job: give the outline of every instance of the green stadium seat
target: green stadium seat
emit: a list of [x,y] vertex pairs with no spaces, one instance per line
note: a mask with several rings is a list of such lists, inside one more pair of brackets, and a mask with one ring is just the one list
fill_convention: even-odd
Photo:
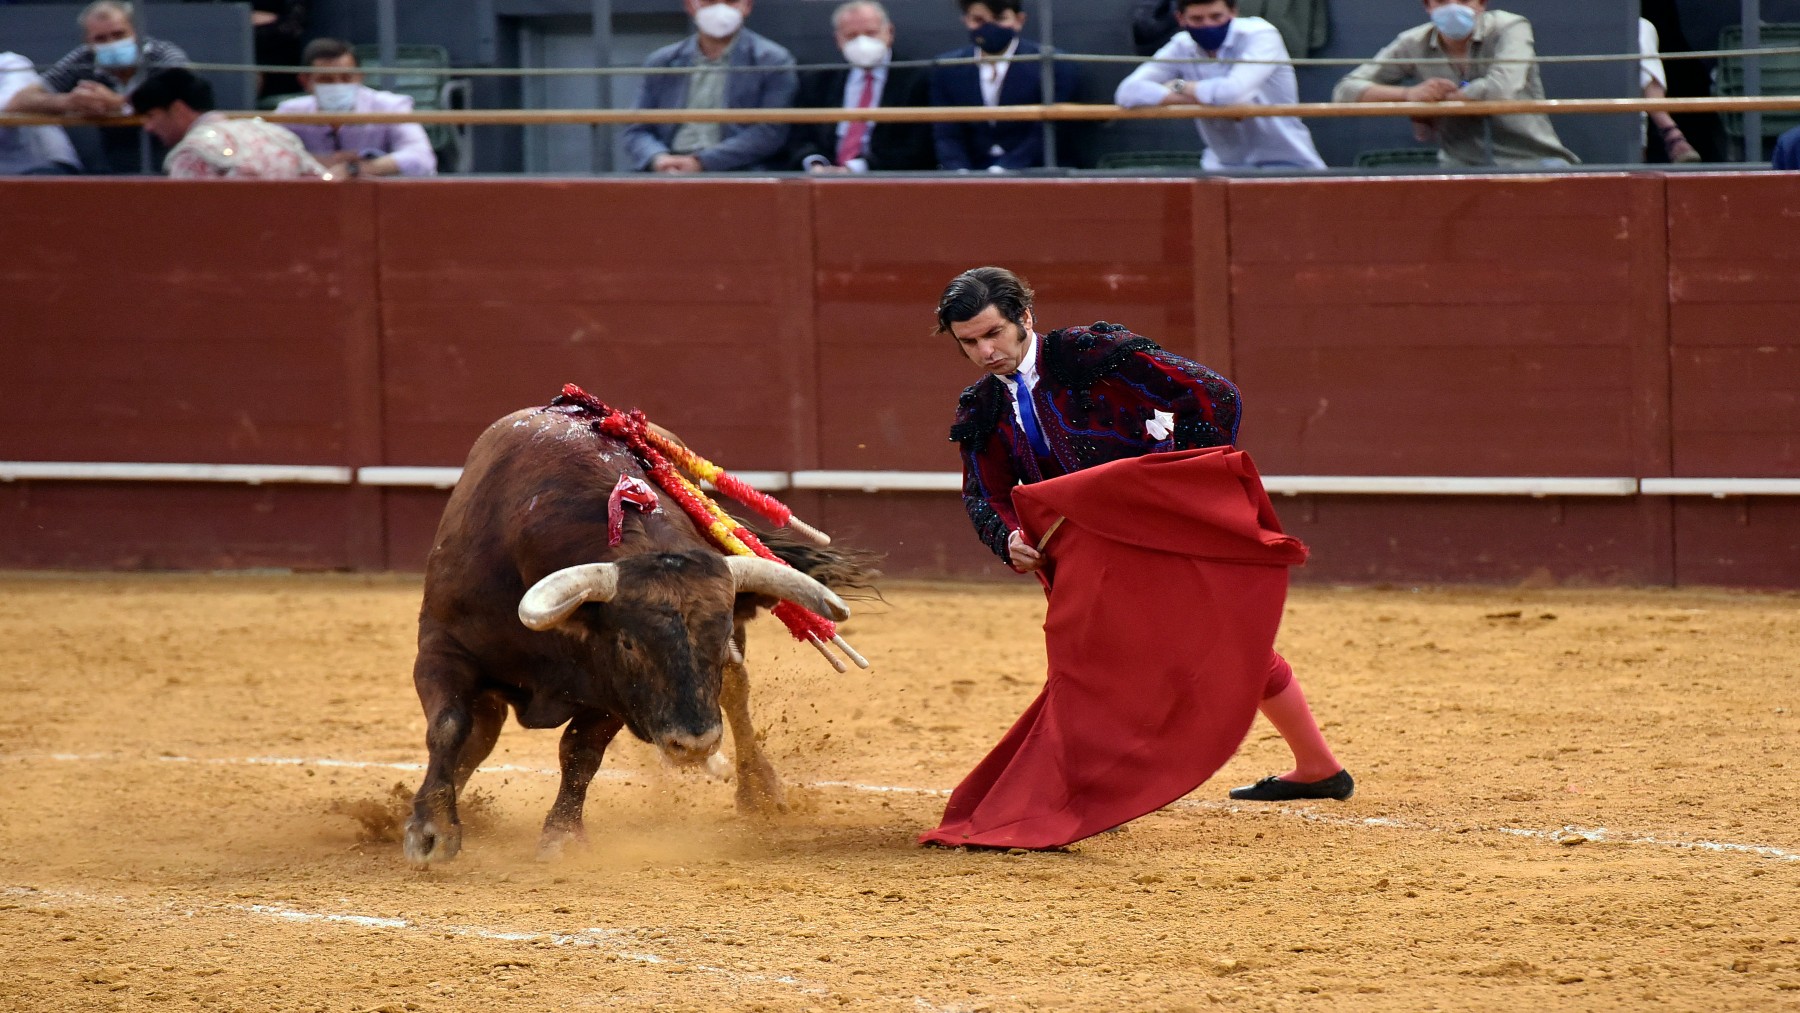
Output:
[[1201,156],[1195,151],[1146,151],[1130,152],[1103,153],[1097,160],[1095,168],[1103,170],[1160,169],[1199,169]]
[[1440,164],[1439,153],[1437,148],[1413,148],[1373,149],[1360,152],[1357,156],[1355,164],[1357,168],[1377,168],[1403,166],[1435,166]]
[[[1800,55],[1783,54],[1758,57],[1761,73],[1761,92],[1765,95],[1800,95]],[[1720,58],[1714,73],[1713,89],[1716,96],[1735,97],[1744,95],[1744,61],[1741,57]],[[1761,46],[1765,48],[1800,48],[1800,24],[1765,23],[1760,28]],[[1789,129],[1800,126],[1800,112],[1764,112],[1762,116],[1762,132],[1766,140],[1774,139]],[[1720,49],[1731,50],[1744,48],[1742,25],[1729,25],[1720,32]],[[1744,136],[1743,115],[1726,113],[1720,115],[1729,136],[1737,140]]]
[[[392,85],[382,83],[383,74],[370,74],[365,83],[373,87],[413,97],[415,110],[467,109],[471,105],[472,85],[468,79],[453,79],[441,73],[392,74]],[[468,125],[427,124],[424,128],[438,156],[440,172],[469,172],[473,159],[472,136]],[[446,47],[429,44],[404,44],[396,46],[393,67],[400,69],[409,67],[442,69],[451,66]],[[356,61],[363,66],[382,66],[379,45],[366,44],[355,46]]]

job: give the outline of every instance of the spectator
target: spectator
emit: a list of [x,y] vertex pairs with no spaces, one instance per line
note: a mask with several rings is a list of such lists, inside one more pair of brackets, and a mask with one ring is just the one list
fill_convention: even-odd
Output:
[[[1545,98],[1531,23],[1514,13],[1487,10],[1487,0],[1422,0],[1431,22],[1402,33],[1377,55],[1377,60],[1393,60],[1401,63],[1367,62],[1337,84],[1332,101],[1480,102]],[[1442,164],[1464,167],[1503,166],[1549,167],[1573,165],[1580,160],[1559,140],[1547,116],[1532,114],[1414,118],[1416,138],[1439,145]]]
[[[23,127],[0,127],[0,175],[39,175],[72,174],[81,172],[81,163],[66,133],[60,126],[46,125]],[[0,109],[4,109],[11,98],[24,88],[42,83],[29,59],[13,52],[0,52]]]
[[[1239,0],[1239,17],[1262,17],[1279,29],[1289,54],[1306,55],[1324,48],[1330,40],[1328,0]],[[1137,0],[1133,13],[1133,40],[1139,55],[1151,56],[1180,29],[1176,16],[1178,6],[1176,0]]]
[[[965,26],[974,45],[942,54],[939,59],[979,59],[978,63],[941,66],[932,71],[929,99],[934,106],[998,106],[1073,101],[1078,83],[1075,66],[1065,63],[1054,66],[1054,96],[1045,99],[1040,69],[1036,61],[1022,63],[1018,74],[1009,73],[1014,57],[1040,53],[1038,46],[1020,36],[1027,19],[1020,0],[959,0]],[[1041,167],[1044,163],[1043,131],[1041,123],[1026,121],[977,121],[933,124],[937,160],[941,169],[1005,171]]]
[[[306,34],[309,4],[304,0],[251,0],[251,22],[253,29],[254,60],[258,65],[287,66],[303,63],[301,43]],[[294,74],[285,72],[270,72],[257,74],[257,97],[261,99],[301,91],[302,87]],[[187,0],[187,2],[241,2],[241,0]]]
[[[437,173],[436,155],[423,128],[415,122],[341,125],[295,124],[289,127],[316,159],[334,171],[341,166],[348,175],[393,175],[426,176]],[[298,77],[307,94],[285,100],[276,107],[277,113],[354,112],[411,112],[414,106],[412,97],[366,87],[353,48],[346,42],[322,37],[309,43],[303,55],[304,65],[318,69]]]
[[[834,10],[832,21],[836,42],[848,66],[803,75],[796,107],[810,108],[877,108],[883,106],[924,106],[930,104],[928,75],[916,69],[889,67],[895,30],[886,8],[876,0],[850,0]],[[835,123],[803,124],[792,128],[791,167],[818,173],[842,173],[890,170],[932,170],[936,165],[930,124],[922,123],[848,121]]]
[[[7,103],[5,111],[83,117],[104,117],[126,115],[131,91],[159,69],[187,65],[188,57],[179,47],[162,40],[139,35],[134,25],[131,4],[114,0],[98,0],[84,8],[76,19],[86,42],[63,57],[43,75],[42,81],[20,91]],[[136,127],[106,127],[101,130],[102,148],[106,163],[99,171],[134,173],[144,170],[140,155],[141,132]]]
[[1786,171],[1800,171],[1800,126],[1782,133],[1777,141],[1772,156],[1771,163],[1772,169]]
[[[682,0],[687,13],[696,22],[697,34],[653,52],[644,63],[647,68],[698,67],[696,73],[647,75],[637,109],[790,108],[797,89],[793,57],[784,47],[742,26],[753,9],[753,0]],[[674,173],[776,169],[789,132],[785,124],[686,123],[682,124],[635,124],[624,130],[624,145],[635,169]],[[737,72],[737,68],[778,67],[790,69]]]
[[[1298,102],[1296,72],[1286,60],[1290,57],[1278,30],[1263,18],[1235,16],[1238,0],[1174,0],[1181,31],[1117,87],[1115,102],[1129,108],[1162,104],[1243,105],[1284,105]],[[1206,147],[1201,164],[1208,170],[1275,167],[1326,168],[1305,125],[1296,117],[1253,117],[1241,119],[1201,118],[1194,121]]]
[[306,150],[298,138],[288,130],[260,119],[228,119],[215,111],[211,85],[184,68],[172,68],[151,76],[134,92],[134,106],[145,119],[145,128],[171,148],[163,168],[174,179],[248,178],[266,179],[333,178]]
[[[1646,99],[1662,99],[1667,97],[1668,79],[1660,56],[1658,31],[1648,19],[1639,18],[1640,53],[1645,57],[1640,63],[1640,90]],[[1648,113],[1647,120],[1658,126],[1664,151],[1670,163],[1692,163],[1702,161],[1701,155],[1689,142],[1670,114],[1666,112]],[[1646,129],[1641,142],[1646,148],[1648,140]]]

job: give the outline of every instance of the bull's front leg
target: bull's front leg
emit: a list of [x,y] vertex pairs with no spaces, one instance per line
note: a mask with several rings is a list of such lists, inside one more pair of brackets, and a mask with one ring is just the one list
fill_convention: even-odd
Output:
[[757,738],[750,714],[748,672],[741,658],[744,642],[741,621],[734,636],[735,652],[723,668],[720,698],[721,708],[731,730],[734,748],[736,776],[736,803],[740,811],[767,815],[788,812],[784,788],[778,775],[766,757]]
[[454,859],[462,845],[462,827],[457,813],[456,798],[470,775],[491,750],[503,724],[506,711],[504,702],[496,696],[479,691],[480,672],[462,650],[442,636],[423,635],[414,668],[414,681],[427,722],[428,764],[404,831],[403,850],[408,861],[421,867]]
[[591,781],[600,768],[605,750],[622,726],[622,719],[607,714],[579,714],[565,728],[559,747],[561,781],[558,794],[546,819],[540,839],[538,857],[540,861],[550,861],[559,857],[572,844],[585,843],[586,838],[583,819],[586,795]]

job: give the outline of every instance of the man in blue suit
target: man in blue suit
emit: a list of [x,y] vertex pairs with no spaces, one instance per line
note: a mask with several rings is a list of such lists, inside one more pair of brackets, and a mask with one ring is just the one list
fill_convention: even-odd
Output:
[[[1077,69],[1071,64],[1055,64],[1053,97],[1044,97],[1040,67],[1037,61],[1014,63],[1012,58],[1039,53],[1039,47],[1021,36],[1026,20],[1021,0],[958,0],[974,45],[940,55],[939,59],[980,57],[979,63],[934,67],[929,94],[933,106],[1021,105],[1073,101],[1077,87]],[[1043,124],[1033,121],[979,121],[935,124],[932,130],[940,169],[1004,171],[1041,167],[1044,163]]]
[[[645,67],[699,67],[698,73],[646,75],[637,108],[645,109],[791,108],[798,85],[794,58],[784,47],[742,26],[753,5],[753,0],[684,0],[685,9],[695,23],[697,34],[650,54]],[[789,132],[786,124],[691,123],[687,124],[633,124],[622,136],[634,169],[674,173],[777,169]],[[748,67],[783,67],[779,70],[739,71]]]
[[1771,165],[1775,170],[1792,171],[1800,170],[1800,128],[1795,128],[1783,133],[1779,138],[1771,157]]

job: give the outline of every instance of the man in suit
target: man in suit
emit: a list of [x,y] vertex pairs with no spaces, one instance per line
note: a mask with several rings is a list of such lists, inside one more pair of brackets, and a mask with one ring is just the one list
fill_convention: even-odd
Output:
[[[1046,552],[1024,537],[1011,492],[1016,487],[1151,453],[1233,445],[1242,409],[1235,385],[1207,367],[1172,354],[1121,326],[1104,322],[1037,335],[1029,285],[1002,267],[982,267],[962,273],[945,289],[937,310],[938,332],[952,335],[962,353],[986,375],[962,393],[950,436],[962,449],[965,506],[980,539],[1004,562],[1019,572],[1037,572],[1047,566]],[[1234,800],[1267,801],[1349,797],[1355,784],[1325,741],[1288,662],[1271,653],[1267,672],[1236,673],[1259,681],[1261,712],[1280,732],[1294,754],[1295,768],[1229,792]],[[1182,588],[1168,589],[1178,602]]]
[[[697,73],[646,75],[638,104],[638,109],[790,108],[797,89],[797,77],[791,69],[733,72],[746,67],[793,67],[795,60],[786,48],[742,26],[753,8],[753,0],[684,0],[684,6],[698,33],[649,55],[646,68],[699,67]],[[624,144],[634,169],[673,173],[778,169],[789,131],[785,124],[686,123],[682,124],[635,124],[624,130]]]
[[[940,55],[940,59],[978,59],[977,63],[936,67],[931,75],[930,98],[933,106],[1001,106],[1074,101],[1078,84],[1076,68],[1069,63],[1055,64],[1053,96],[1044,96],[1040,65],[1035,61],[1013,64],[1013,57],[1037,54],[1040,48],[1020,35],[1028,18],[1022,10],[1022,0],[958,0],[973,45]],[[933,131],[939,167],[945,170],[985,170],[997,172],[1041,167],[1044,163],[1043,124],[1033,121],[977,121],[934,124]]]
[[[877,108],[883,106],[926,106],[929,98],[927,75],[916,69],[890,67],[894,29],[886,8],[876,0],[849,0],[836,8],[832,20],[836,41],[848,64],[844,68],[813,72],[802,77],[797,108]],[[790,150],[792,167],[816,173],[845,173],[875,171],[922,171],[937,168],[929,123],[871,123],[865,120],[799,125],[793,129]]]

